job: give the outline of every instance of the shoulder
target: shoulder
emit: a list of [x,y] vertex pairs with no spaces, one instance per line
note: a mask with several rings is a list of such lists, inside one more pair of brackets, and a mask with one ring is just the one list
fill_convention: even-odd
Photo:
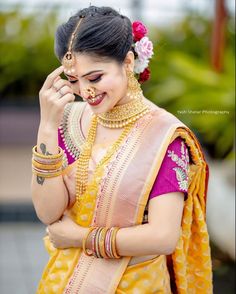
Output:
[[152,117],[151,122],[151,126],[155,128],[159,128],[160,126],[171,127],[175,125],[179,127],[182,126],[182,127],[186,127],[184,123],[180,120],[176,116],[165,109],[160,107],[156,105],[152,102],[146,98],[145,97],[145,102],[149,107],[151,111],[150,112],[150,113]]
[[171,160],[174,164],[178,165],[186,170],[186,165],[189,164],[189,153],[187,145],[184,139],[180,137],[177,137],[170,143],[167,149],[166,155],[165,156],[166,160]]
[[189,155],[188,148],[184,141],[181,137],[177,137],[169,144],[167,149],[159,171],[156,178],[149,196],[150,199],[157,197],[157,196],[173,192],[183,192],[186,196],[187,192],[189,183]]

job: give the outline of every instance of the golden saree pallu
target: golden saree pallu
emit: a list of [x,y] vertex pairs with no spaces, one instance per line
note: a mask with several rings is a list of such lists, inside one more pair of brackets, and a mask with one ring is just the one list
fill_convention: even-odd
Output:
[[[85,191],[79,202],[67,210],[68,214],[78,225],[88,228],[95,227],[89,233],[92,244],[89,251],[84,244],[84,250],[80,248],[57,249],[52,246],[47,235],[44,239],[46,248],[50,254],[50,258],[40,281],[37,293],[42,294],[49,294],[53,293],[62,294],[130,294],[137,293],[141,294],[158,293],[168,294],[172,293],[185,294],[212,294],[212,279],[211,256],[206,221],[206,198],[208,179],[208,167],[197,139],[190,129],[174,116],[150,102],[150,111],[134,123],[120,143],[103,163],[96,167],[90,178]],[[181,137],[184,141],[189,150],[190,160],[190,168],[188,193],[184,205],[181,227],[181,234],[174,252],[170,256],[158,255],[151,259],[147,255],[145,261],[140,262],[136,257],[118,257],[115,246],[116,228],[130,227],[142,224],[150,193],[169,144],[177,137]],[[78,131],[73,133],[78,125],[78,117],[74,114],[79,113],[84,104],[83,102],[76,102],[66,105],[67,118],[63,123],[63,128],[68,128],[68,133],[72,136],[71,141],[76,142],[76,148],[81,151],[83,143],[79,138]],[[71,197],[75,197],[76,185],[77,158],[75,162],[67,166],[63,171],[65,184]],[[71,115],[67,116],[70,110]]]
[[56,177],[57,176],[61,175],[62,171],[63,155],[63,151],[59,146],[59,153],[57,154],[51,155],[45,155],[37,152],[37,146],[34,146],[32,150],[33,155],[32,158],[32,173],[39,177],[48,178]]

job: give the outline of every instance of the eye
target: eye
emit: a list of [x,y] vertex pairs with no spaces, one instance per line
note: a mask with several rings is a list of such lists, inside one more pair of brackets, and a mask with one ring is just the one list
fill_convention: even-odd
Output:
[[101,80],[102,76],[101,74],[99,77],[98,75],[98,77],[94,79],[93,79],[88,80],[92,83],[95,83]]
[[69,82],[73,84],[77,82],[79,80],[69,80]]

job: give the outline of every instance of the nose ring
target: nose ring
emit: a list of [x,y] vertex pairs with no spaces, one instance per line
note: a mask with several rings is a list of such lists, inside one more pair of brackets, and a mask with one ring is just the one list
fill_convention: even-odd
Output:
[[90,89],[90,87],[86,89],[86,93],[93,98],[96,96],[95,91],[95,89],[91,87]]

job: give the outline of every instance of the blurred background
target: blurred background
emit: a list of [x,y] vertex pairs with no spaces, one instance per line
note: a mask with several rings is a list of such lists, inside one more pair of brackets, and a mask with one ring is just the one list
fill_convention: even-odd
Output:
[[47,75],[59,64],[54,54],[53,46],[55,30],[58,24],[65,21],[79,9],[90,5],[111,6],[134,20],[142,20],[147,26],[155,48],[155,55],[151,62],[151,80],[142,86],[146,97],[175,115],[194,131],[202,145],[210,168],[210,176],[207,209],[207,220],[211,242],[214,277],[214,293],[235,293],[235,149],[234,141],[235,91],[235,4],[233,0],[135,0],[105,1],[83,1],[9,0],[0,2],[0,69],[1,73],[0,84],[0,243],[0,294],[14,293],[23,294],[34,293],[48,256],[44,249],[42,240],[45,228],[37,219],[32,205],[30,191],[31,165],[31,149],[36,142],[39,114],[38,93]]

